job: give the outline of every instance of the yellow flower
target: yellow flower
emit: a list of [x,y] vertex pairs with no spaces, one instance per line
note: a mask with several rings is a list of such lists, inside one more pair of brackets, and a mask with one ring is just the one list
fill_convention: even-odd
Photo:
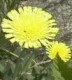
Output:
[[5,33],[5,37],[11,41],[13,43],[16,41],[17,42],[21,45],[19,46],[22,46],[26,48],[37,48],[41,47],[41,44],[45,46],[50,42],[48,41],[54,39],[55,36],[59,29],[54,27],[56,24],[55,20],[53,19],[52,18],[51,14],[48,13],[44,11],[40,8],[27,6],[26,8],[26,6],[22,8],[18,8],[18,11],[14,10],[12,10],[9,12],[8,12],[7,16],[8,18],[6,19],[4,18],[1,25],[2,27],[3,32]]
[[48,54],[48,56],[52,59],[54,59],[56,57],[57,53],[59,57],[65,62],[67,62],[71,57],[71,53],[70,55],[71,51],[70,49],[67,45],[66,47],[66,44],[61,42],[59,44],[58,41],[54,41],[56,42],[52,42],[51,46],[46,48],[46,54]]

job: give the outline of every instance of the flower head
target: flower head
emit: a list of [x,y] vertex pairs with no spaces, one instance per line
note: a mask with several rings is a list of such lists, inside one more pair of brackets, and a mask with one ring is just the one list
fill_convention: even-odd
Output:
[[65,62],[67,62],[71,57],[71,53],[70,55],[71,51],[70,49],[67,45],[66,47],[66,44],[61,42],[59,44],[58,41],[54,41],[56,42],[52,42],[51,46],[46,49],[48,51],[46,52],[51,59],[54,59],[56,57],[57,53],[59,57]]
[[14,10],[10,10],[12,11],[8,12],[7,16],[9,18],[7,19],[4,18],[1,25],[2,27],[3,32],[5,32],[5,37],[11,41],[13,43],[16,41],[17,42],[21,45],[19,46],[24,46],[26,48],[30,48],[28,47],[32,48],[32,47],[36,48],[41,47],[41,44],[45,46],[46,45],[48,44],[50,39],[54,39],[55,36],[59,29],[53,26],[57,25],[56,24],[55,20],[53,19],[52,18],[51,14],[48,13],[44,11],[40,8],[27,6],[26,8],[26,6],[22,8],[18,8],[18,11]]

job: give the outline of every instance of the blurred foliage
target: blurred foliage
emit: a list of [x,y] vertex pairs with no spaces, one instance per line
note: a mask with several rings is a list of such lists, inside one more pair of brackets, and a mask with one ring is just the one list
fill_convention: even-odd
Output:
[[[45,54],[42,53],[44,53],[43,49],[36,50],[28,49],[30,50],[25,49],[21,49],[18,45],[12,44],[5,39],[4,34],[1,29],[0,27],[0,80],[72,80],[72,68],[69,68],[68,63],[67,64],[62,62],[59,58],[54,60],[53,62],[50,61]],[[2,20],[5,16],[6,17],[7,12],[11,10],[12,9],[16,9],[18,7],[19,3],[22,0],[0,0],[0,24]]]

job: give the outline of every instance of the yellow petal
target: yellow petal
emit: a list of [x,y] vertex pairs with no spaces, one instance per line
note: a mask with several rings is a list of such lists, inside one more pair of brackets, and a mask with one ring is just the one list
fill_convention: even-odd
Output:
[[13,38],[9,40],[11,41],[9,42],[13,43],[17,40],[14,38]]
[[30,48],[34,47],[33,46],[33,43],[32,42],[28,42]]
[[3,32],[9,33],[13,33],[13,30],[11,29],[3,29]]
[[10,10],[12,11],[7,14],[7,15],[11,20],[15,20],[19,18],[19,13],[15,10]]
[[38,42],[33,42],[33,44],[34,48],[38,48],[39,47],[37,43]]
[[9,24],[4,23],[0,25],[4,28],[11,28],[11,25]]
[[13,37],[13,34],[6,34],[5,36],[6,38],[10,38]]
[[26,41],[24,45],[25,48],[29,48],[29,45]]
[[23,13],[23,9],[22,8],[18,8],[18,10],[20,14]]
[[41,43],[45,46],[47,46],[47,44],[44,40],[40,40]]

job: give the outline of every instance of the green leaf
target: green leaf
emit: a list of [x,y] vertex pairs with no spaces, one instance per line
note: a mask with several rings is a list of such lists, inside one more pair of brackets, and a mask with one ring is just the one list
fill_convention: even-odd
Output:
[[2,72],[3,74],[5,66],[5,63],[2,59],[0,62],[0,72]]
[[1,31],[0,36],[0,48],[5,48],[7,44],[8,46],[9,44],[7,40],[6,40],[3,33]]
[[68,62],[67,63],[63,62],[59,57],[54,60],[53,61],[51,65],[52,75],[52,80],[72,80],[72,68],[69,67]]
[[7,59],[5,65],[6,63],[3,76],[3,80],[11,80],[12,79],[12,75],[14,72],[15,65],[11,60]]
[[59,69],[60,70],[62,75],[65,79],[66,80],[72,80],[72,68],[71,66],[70,68],[68,63],[63,63],[63,61],[59,60],[59,65],[58,63]]
[[53,80],[65,80],[62,76],[60,71],[59,70],[59,66],[58,66],[56,61],[53,61],[52,66],[51,64],[52,76]]

